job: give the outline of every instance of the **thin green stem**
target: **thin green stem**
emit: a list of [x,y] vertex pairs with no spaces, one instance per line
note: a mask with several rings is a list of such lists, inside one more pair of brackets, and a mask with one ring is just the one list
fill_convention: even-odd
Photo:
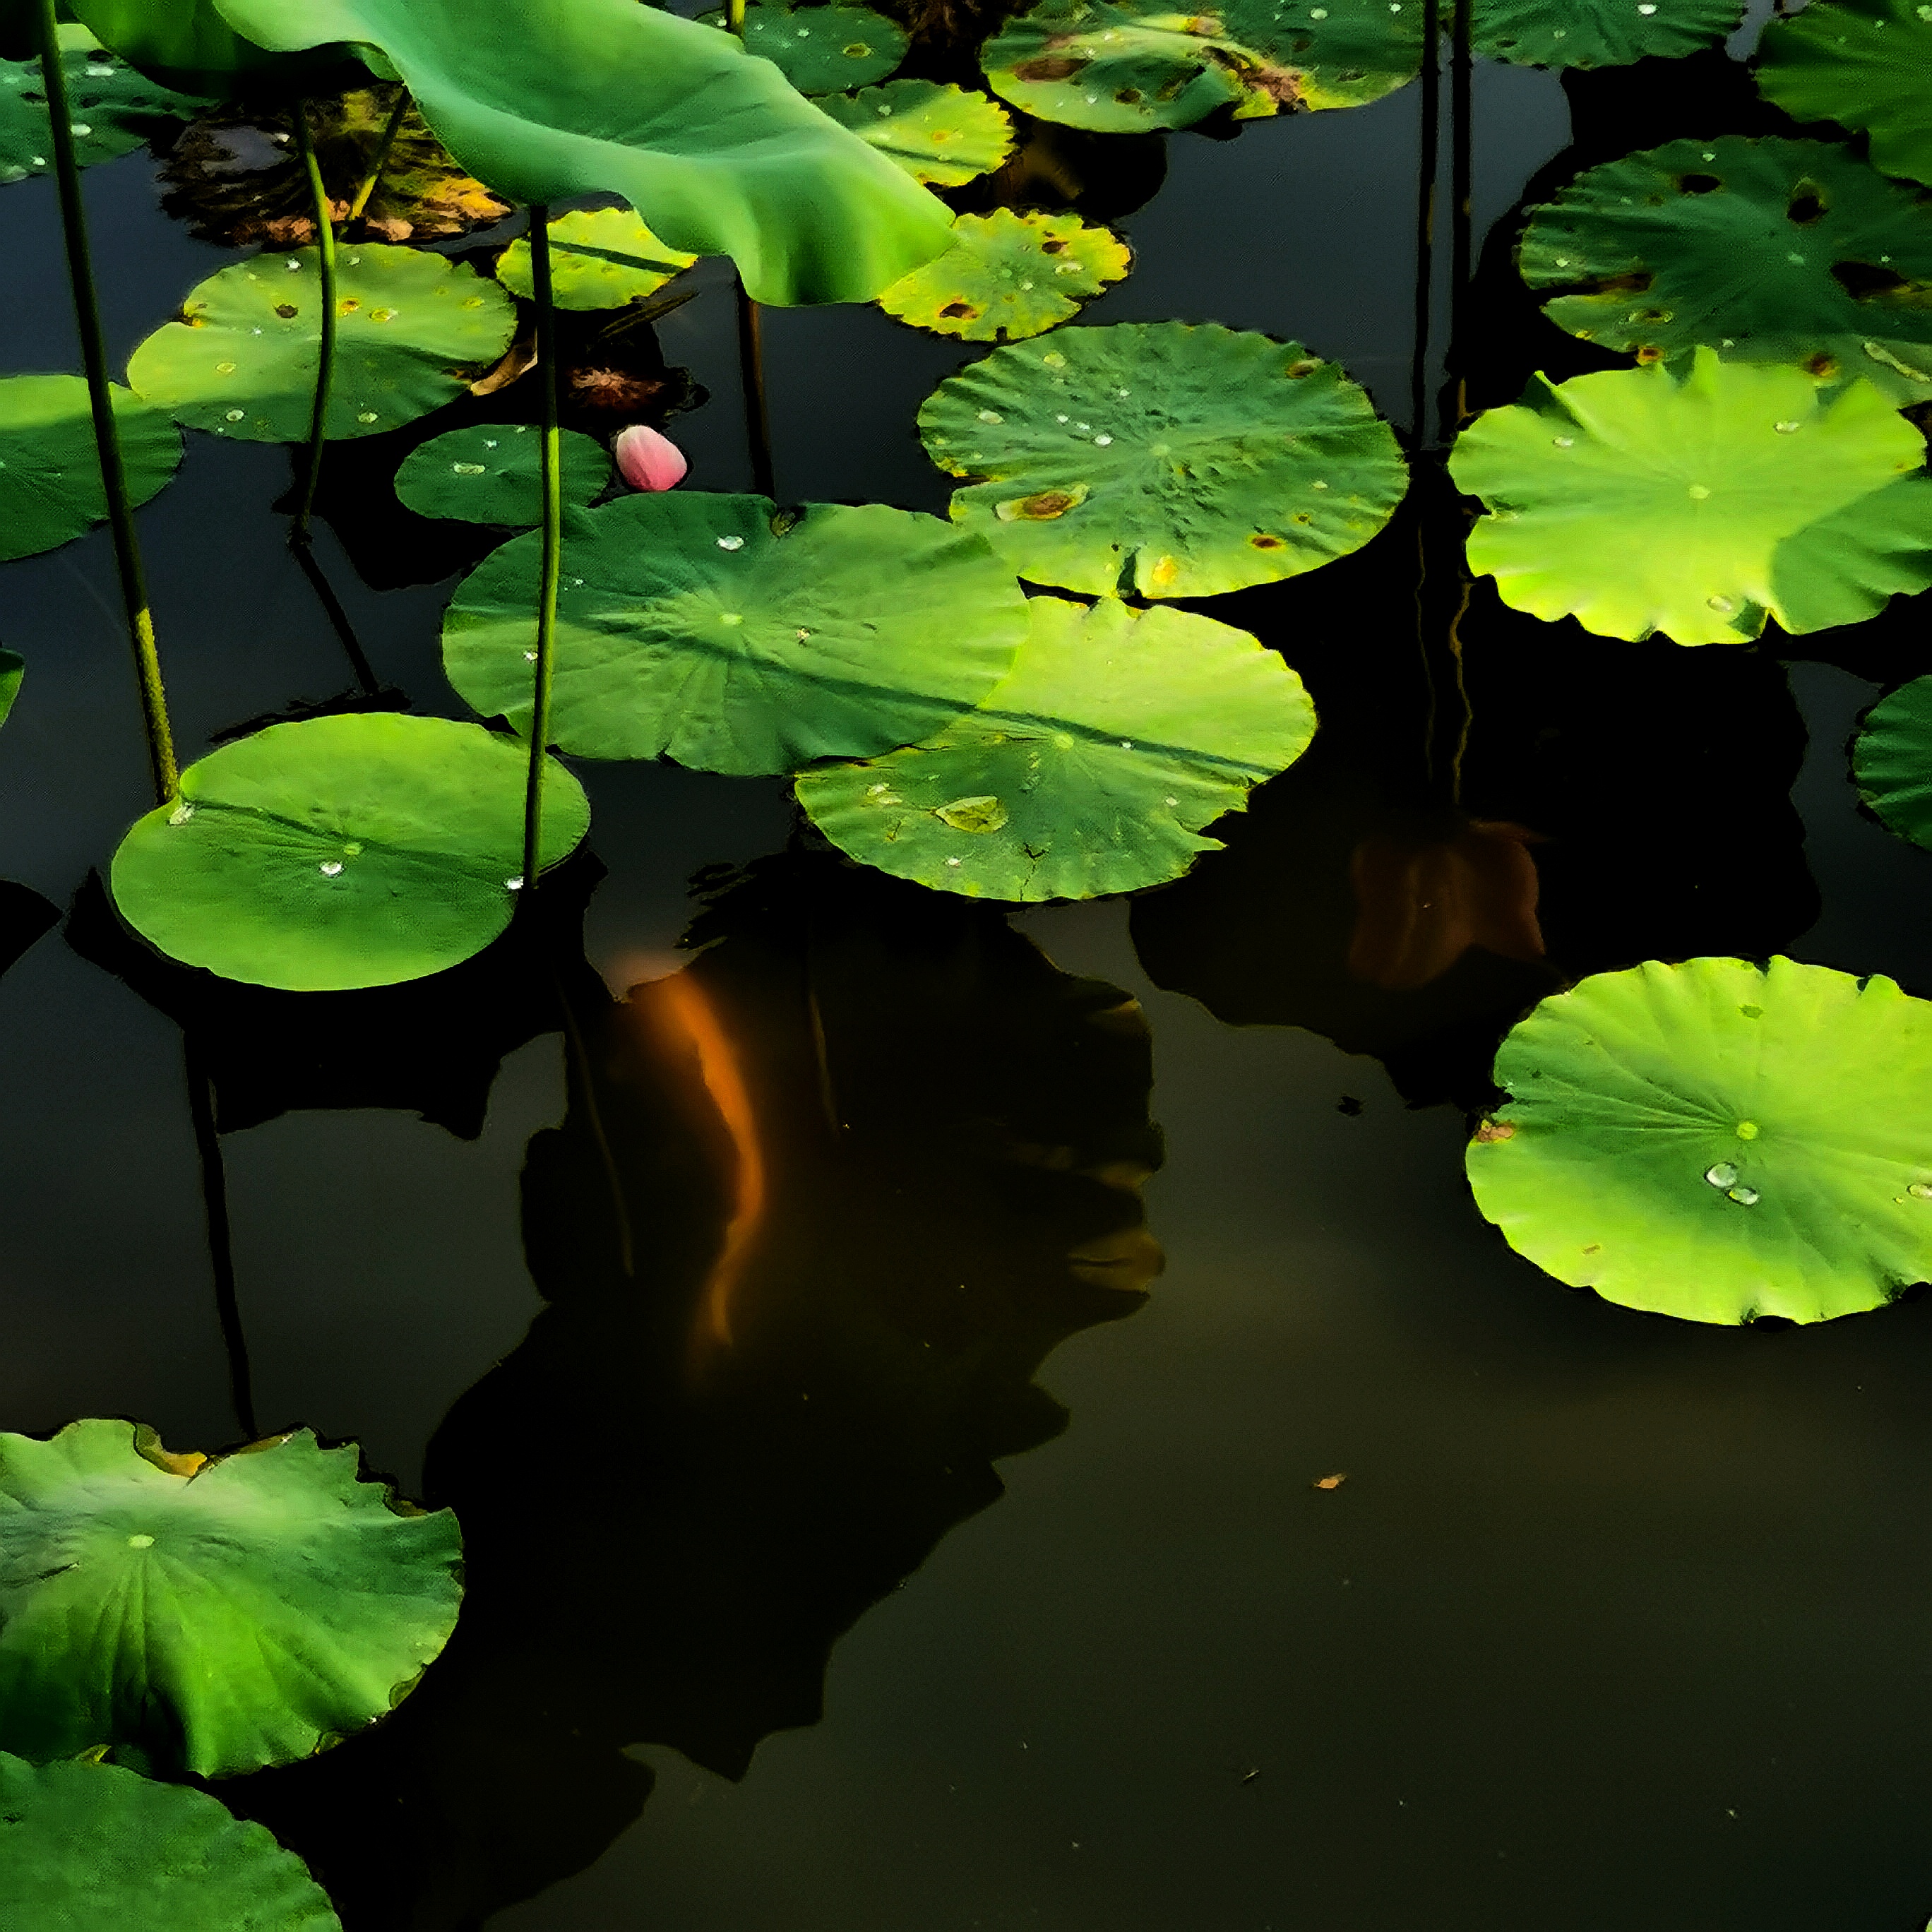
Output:
[[542,795],[550,732],[551,699],[562,541],[562,506],[554,308],[553,301],[548,206],[538,204],[530,210],[530,238],[537,338],[537,363],[542,413],[542,538],[533,700],[526,800],[522,890],[526,902],[536,889],[540,866]]
[[59,52],[55,0],[38,0],[36,22],[71,289],[128,629],[140,688],[154,784],[158,799],[164,803],[179,794],[179,779],[148,597],[113,411],[106,352],[88,241],[80,172],[75,152],[70,106]]
[[350,206],[346,218],[353,221],[362,218],[378,184],[409,110],[411,98],[406,88],[404,88],[392,110],[367,172]]
[[1433,316],[1434,257],[1440,139],[1439,25],[1436,8],[1432,4],[1424,9],[1424,44],[1420,73],[1419,162],[1410,431],[1412,447],[1418,452],[1427,446],[1428,355]]
[[727,25],[730,32],[742,40],[746,34],[746,0],[727,0]]
[[[776,495],[770,418],[764,382],[760,316],[758,304],[750,298],[740,273],[734,280],[742,388],[754,490],[770,499]],[[746,33],[746,0],[727,0],[727,26],[742,44]]]
[[317,373],[304,476],[290,540],[307,543],[324,452],[327,412],[332,387],[337,335],[338,286],[335,239],[330,204],[308,128],[305,102],[297,100],[292,113],[298,148],[309,180],[318,246],[322,314]]
[[1454,0],[1450,76],[1451,212],[1450,324],[1441,438],[1445,445],[1459,432],[1467,416],[1466,386],[1455,359],[1467,352],[1466,327],[1472,272],[1473,117],[1472,0]]

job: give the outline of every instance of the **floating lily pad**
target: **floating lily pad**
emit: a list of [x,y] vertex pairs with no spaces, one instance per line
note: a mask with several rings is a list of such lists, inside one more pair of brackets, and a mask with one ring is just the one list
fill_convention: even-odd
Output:
[[1562,68],[1587,68],[1628,64],[1648,57],[1676,58],[1721,44],[1742,23],[1744,0],[1474,0],[1472,41],[1478,54],[1515,64]]
[[978,92],[922,80],[900,80],[851,95],[830,95],[818,103],[822,110],[920,181],[941,186],[958,186],[1001,165],[1013,147],[1011,119],[1002,108]]
[[72,1423],[49,1440],[0,1434],[0,1732],[20,1756],[40,1762],[110,1747],[140,1762],[202,1777],[232,1774],[307,1756],[388,1712],[442,1649],[458,1612],[461,1539],[454,1515],[397,1505],[386,1485],[358,1480],[356,1446],[324,1449],[306,1429],[217,1459],[164,1451],[152,1430],[124,1420]]
[[[85,27],[68,24],[58,28],[62,67],[68,90],[76,159],[83,166],[125,153],[142,145],[156,127],[170,120],[190,118],[203,103],[152,82],[107,52]],[[11,182],[50,171],[53,162],[41,64],[34,60],[0,62],[0,182]]]
[[1092,297],[1128,272],[1130,252],[1109,230],[1085,224],[1077,215],[998,209],[987,215],[962,214],[956,223],[954,248],[883,293],[878,300],[886,312],[912,326],[970,340],[1018,340],[1040,334],[1078,313],[1079,298]]
[[1859,792],[1867,805],[1892,831],[1917,844],[1932,849],[1932,676],[1921,676],[1890,692],[1867,713],[1852,748],[1852,773]]
[[[478,952],[507,927],[520,886],[527,749],[473,724],[389,713],[360,713],[278,724],[220,748],[182,772],[182,798],[136,822],[113,859],[111,892],[124,918],[163,953],[230,979],[292,991],[340,990],[401,982],[442,970]],[[590,808],[575,778],[554,764],[544,780],[542,859],[545,870],[569,854],[586,834]]]
[[[566,521],[554,688],[554,743],[569,753],[600,758],[669,758],[699,769],[740,774],[788,772],[820,758],[862,755],[925,737],[982,698],[1009,668],[1026,628],[1025,602],[1012,575],[981,539],[925,515],[879,506],[813,506],[782,514],[763,497],[679,492],[630,496]],[[526,728],[532,704],[526,656],[533,647],[538,538],[532,533],[494,551],[458,589],[445,621],[443,658],[450,682],[477,711]]]
[[952,518],[986,536],[1018,574],[1035,582],[1100,595],[1130,585],[1141,596],[1206,596],[1300,574],[1360,548],[1384,524],[1405,493],[1407,473],[1393,433],[1340,366],[1258,333],[1168,322],[1064,328],[1046,343],[1005,346],[940,384],[920,412],[920,435],[935,464],[972,482],[953,494]]
[[1519,268],[1532,290],[1566,290],[1545,304],[1545,314],[1570,333],[1648,361],[1687,356],[1699,344],[1719,348],[1727,358],[1804,365],[1820,381],[1861,374],[1902,404],[1932,398],[1932,206],[1837,146],[1814,142],[1721,136],[1676,142],[1588,170],[1533,215],[1519,247]]
[[1701,958],[1595,975],[1542,1002],[1502,1042],[1495,1077],[1512,1096],[1469,1144],[1466,1166],[1478,1207],[1516,1250],[1558,1280],[1624,1305],[1709,1322],[1738,1322],[1768,1315],[1808,1322],[1876,1307],[1932,1272],[1932,1004],[1906,997],[1894,983],[1774,957],[1767,970],[1732,958]]
[[[40,554],[69,542],[106,518],[107,512],[86,382],[77,375],[18,375],[0,379],[0,561]],[[136,506],[155,497],[172,478],[182,456],[181,434],[166,416],[116,385],[110,394],[130,500]]]
[[[580,310],[619,308],[653,293],[698,258],[666,247],[634,213],[623,208],[567,212],[550,223],[554,302],[558,308]],[[497,280],[514,292],[528,299],[535,298],[530,242],[520,237],[508,248],[496,265]]]
[[0,1894],[25,1932],[340,1932],[340,1922],[301,1859],[279,1845],[264,1826],[235,1818],[217,1799],[193,1788],[154,1782],[122,1767],[81,1760],[37,1766],[0,1753]]
[[[400,502],[420,515],[512,527],[533,527],[542,522],[542,433],[524,424],[483,424],[447,432],[418,446],[399,466],[394,485]],[[587,505],[607,488],[612,476],[612,460],[596,440],[578,432],[562,431],[561,434],[561,490],[566,504]]]
[[0,648],[0,724],[3,724],[9,715],[17,698],[26,668],[24,659],[12,650]]
[[[808,95],[831,94],[880,81],[899,64],[908,46],[907,32],[898,23],[866,8],[841,4],[788,6],[778,0],[758,0],[746,8],[744,40],[748,52],[772,62],[797,91]],[[726,18],[721,10],[699,16],[706,24],[723,28]]]
[[1932,96],[1924,78],[1932,69],[1932,16],[1924,0],[1814,0],[1802,12],[1768,23],[1760,42],[1756,79],[1762,94],[1800,122],[1828,120],[1868,134],[1873,165],[1887,173],[1932,183]]
[[821,832],[854,859],[928,886],[1004,901],[1076,898],[1129,891],[1180,877],[1201,852],[1220,848],[1199,830],[1228,812],[1245,809],[1249,788],[1283,770],[1306,750],[1316,728],[1314,710],[1298,675],[1248,634],[1198,615],[1156,608],[1142,612],[1107,598],[1091,608],[1051,596],[1030,601],[1030,631],[1010,675],[974,710],[924,743],[800,776],[798,798]]
[[1539,376],[1526,403],[1485,412],[1459,437],[1450,464],[1456,483],[1489,508],[1468,539],[1472,568],[1495,577],[1504,602],[1548,621],[1570,614],[1598,634],[1636,640],[1661,632],[1682,645],[1749,641],[1773,618],[1792,634],[1868,618],[1894,595],[1932,584],[1932,483],[1922,474],[1924,440],[1876,388],[1862,380],[1826,396],[1802,370],[1724,362],[1703,348],[1682,382],[1663,366],[1592,373],[1555,386]]
[[[320,339],[321,297],[317,250],[268,252],[224,269],[190,292],[178,320],[166,324],[137,346],[129,364],[129,381],[141,398],[189,425],[241,440],[268,442],[304,441],[310,433]],[[502,289],[466,266],[423,250],[361,243],[338,250],[337,356],[325,430],[332,440],[374,435],[406,424],[452,400],[506,348],[514,331],[514,307]]]

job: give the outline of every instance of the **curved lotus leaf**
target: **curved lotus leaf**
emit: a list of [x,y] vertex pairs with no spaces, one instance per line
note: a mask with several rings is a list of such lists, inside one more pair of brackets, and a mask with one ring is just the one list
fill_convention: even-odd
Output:
[[1199,830],[1229,811],[1245,810],[1248,788],[1284,770],[1306,750],[1316,729],[1314,709],[1297,674],[1249,634],[1196,614],[1156,608],[1142,612],[1107,598],[1091,607],[1044,596],[1030,601],[1030,633],[1010,674],[981,705],[924,743],[800,776],[797,796],[822,832],[854,859],[932,887],[1010,902],[1082,898],[1136,890],[1180,876],[1202,851],[1220,848]]
[[[542,434],[536,427],[523,424],[482,424],[447,432],[416,447],[398,467],[394,488],[404,506],[420,515],[519,528],[535,526],[542,521]],[[565,502],[587,505],[608,487],[614,470],[610,457],[593,437],[568,430],[561,433],[561,486]]]
[[1661,632],[1682,645],[1748,641],[1761,634],[1768,616],[1795,634],[1874,615],[1892,594],[1932,584],[1932,483],[1922,475],[1924,439],[1870,383],[1861,381],[1826,397],[1802,370],[1726,363],[1702,348],[1682,384],[1663,366],[1590,374],[1554,386],[1540,376],[1526,403],[1486,412],[1459,436],[1449,466],[1457,484],[1489,508],[1468,543],[1472,568],[1495,577],[1504,602],[1548,621],[1569,614],[1598,634],[1636,640]]
[[1515,64],[1562,68],[1585,68],[1628,64],[1648,57],[1676,58],[1720,44],[1740,25],[1744,13],[1744,0],[1474,0],[1472,41],[1478,54]]
[[1271,116],[1283,110],[1333,109],[1366,104],[1405,83],[1418,72],[1425,16],[1425,0],[1327,0],[1326,5],[1283,7],[1270,0],[1235,0],[1208,14],[1162,10],[1156,0],[1046,0],[1007,23],[982,52],[992,91],[1040,118],[1105,133],[1188,127],[1220,107],[1232,106],[1235,118]]
[[298,57],[272,53],[236,33],[210,0],[63,0],[65,9],[132,65],[167,86],[220,98],[248,88],[266,88],[290,93],[325,87],[335,77],[332,70],[349,64],[348,50],[326,44]]
[[[784,513],[760,496],[674,492],[628,497],[567,521],[553,694],[554,745],[579,756],[624,759],[668,756],[694,768],[742,775],[789,772],[820,758],[862,755],[923,737],[983,698],[1010,666],[1026,628],[1025,599],[984,542],[926,515],[880,506],[813,506]],[[538,537],[534,533],[494,551],[459,588],[445,619],[443,659],[452,684],[478,711],[526,729],[532,704],[526,658],[534,644]]]
[[280,1846],[263,1826],[236,1819],[216,1798],[191,1788],[154,1782],[124,1768],[86,1760],[36,1766],[0,1753],[0,1892],[23,1932],[121,1932],[137,1926],[142,1932],[340,1932],[340,1922],[300,1858]]
[[1888,694],[1868,712],[1852,750],[1854,782],[1865,803],[1893,832],[1922,846],[1932,848],[1932,676],[1921,676]]
[[919,412],[927,452],[943,470],[975,479],[953,494],[952,518],[986,535],[1018,574],[1033,581],[1102,596],[1126,585],[1148,598],[1203,596],[1296,575],[1360,548],[1384,524],[1405,493],[1407,472],[1393,434],[1340,367],[1257,332],[1168,322],[1065,328],[1046,343],[1004,346],[940,385]]
[[1128,272],[1130,252],[1108,229],[1088,226],[1076,214],[996,209],[988,215],[962,214],[956,219],[955,247],[881,294],[878,306],[914,326],[971,340],[1018,340],[1040,334],[1078,313],[1078,298],[1094,296]]
[[152,1430],[126,1421],[95,1418],[70,1424],[49,1440],[0,1434],[0,1731],[19,1755],[39,1762],[109,1747],[196,1777],[231,1774],[307,1756],[388,1712],[440,1652],[455,1624],[460,1594],[461,1538],[454,1515],[396,1504],[386,1485],[359,1481],[356,1445],[324,1449],[306,1429],[215,1459],[164,1451]]
[[[80,376],[63,374],[0,377],[0,561],[40,554],[76,538],[107,516],[87,385]],[[115,386],[110,392],[130,499],[136,506],[152,500],[171,480],[182,458],[182,436],[172,422],[125,389]]]
[[899,80],[850,95],[831,95],[818,103],[823,111],[922,182],[942,186],[959,186],[1001,165],[1013,147],[1012,121],[1003,109],[979,92],[925,80]]
[[[158,122],[190,118],[202,104],[199,100],[158,85],[116,59],[83,27],[68,24],[58,30],[72,115],[76,159],[83,166],[131,151],[142,144]],[[0,182],[10,182],[51,170],[50,126],[40,64],[34,61],[0,61]]]
[[424,118],[466,170],[518,202],[558,202],[592,190],[621,194],[669,247],[693,254],[732,255],[754,299],[769,304],[867,300],[948,245],[949,212],[891,162],[818,112],[769,64],[748,56],[729,34],[630,0],[220,0],[224,16],[262,44],[286,50],[333,39],[373,44],[407,85]]
[[0,724],[4,724],[16,700],[26,668],[25,660],[12,650],[0,647]]
[[[745,44],[749,52],[772,62],[796,90],[807,95],[832,94],[880,80],[900,64],[908,44],[906,30],[896,22],[864,7],[841,4],[788,6],[780,0],[756,0],[745,10]],[[724,14],[717,11],[698,16],[707,25],[724,27]]]
[[[190,293],[178,320],[166,324],[138,346],[129,364],[129,380],[141,398],[189,425],[244,440],[304,441],[310,433],[320,337],[320,282],[317,250],[268,252],[224,268]],[[336,364],[325,428],[332,440],[381,434],[420,418],[460,394],[481,368],[500,357],[514,332],[514,308],[502,289],[466,266],[430,252],[363,243],[339,251]]]
[[1760,92],[1800,122],[1828,120],[1868,134],[1873,165],[1887,173],[1932,183],[1932,100],[1924,78],[1932,66],[1932,18],[1922,0],[1815,0],[1801,13],[1768,23],[1760,43],[1756,78]]
[[[294,991],[343,990],[406,982],[455,964],[479,952],[506,928],[520,888],[526,749],[473,724],[388,713],[360,713],[278,724],[220,748],[183,772],[181,800],[138,820],[114,856],[110,888],[122,916],[163,953],[232,980]],[[575,778],[554,764],[544,778],[542,860],[545,871],[569,854],[588,830],[589,806]]]
[[[550,222],[553,298],[558,308],[581,310],[619,308],[653,293],[678,273],[693,265],[698,257],[668,248],[628,209],[606,209],[569,212]],[[521,237],[512,243],[497,262],[496,278],[505,286],[526,299],[535,299],[530,242]]]
[[1533,214],[1519,246],[1518,266],[1532,289],[1568,290],[1546,303],[1544,314],[1570,333],[1650,362],[1683,355],[1703,344],[1735,358],[1803,364],[1819,380],[1862,374],[1901,404],[1932,398],[1932,206],[1838,146],[1808,141],[1722,136],[1676,142],[1588,170]]
[[1932,1272],[1932,1004],[1905,996],[1894,983],[1773,957],[1767,970],[1734,958],[1708,958],[1594,975],[1543,1003],[1503,1041],[1494,1072],[1511,1097],[1469,1144],[1466,1167],[1478,1207],[1516,1250],[1558,1280],[1628,1306],[1711,1322],[1740,1322],[1765,1315],[1808,1322],[1875,1307]]

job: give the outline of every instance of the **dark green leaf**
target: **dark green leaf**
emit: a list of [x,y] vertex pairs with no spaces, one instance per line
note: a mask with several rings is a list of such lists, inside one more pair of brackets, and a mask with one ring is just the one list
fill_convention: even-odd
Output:
[[[80,376],[54,375],[0,377],[0,560],[51,550],[81,535],[107,516],[87,385]],[[180,434],[166,416],[117,386],[110,392],[130,502],[137,506],[152,499],[170,482],[182,456]]]
[[1768,24],[1761,41],[1757,79],[1765,97],[1800,121],[1829,120],[1868,135],[1871,162],[1886,173],[1932,183],[1932,93],[1924,78],[1932,69],[1932,14],[1924,0],[1815,0],[1802,12]]
[[[524,424],[485,424],[446,432],[412,450],[398,469],[394,486],[400,501],[420,515],[515,527],[533,527],[542,521],[542,432]],[[608,487],[612,475],[612,460],[595,439],[577,432],[561,432],[561,488],[566,503],[588,504]]]
[[1858,790],[1867,805],[1894,832],[1932,850],[1932,676],[1921,676],[1889,693],[1867,713],[1852,748],[1852,770]]

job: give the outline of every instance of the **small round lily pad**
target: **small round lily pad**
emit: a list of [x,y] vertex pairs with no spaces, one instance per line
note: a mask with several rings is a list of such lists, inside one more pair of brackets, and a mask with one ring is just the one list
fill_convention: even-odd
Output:
[[[162,952],[232,980],[295,991],[340,990],[400,982],[440,970],[478,952],[507,927],[520,889],[527,748],[473,724],[383,712],[334,716],[276,725],[220,748],[182,772],[181,799],[137,820],[114,856],[110,888],[122,916]],[[588,830],[589,806],[574,777],[552,763],[543,784],[542,860],[545,870],[568,855]]]
[[1932,675],[1910,680],[1883,698],[1868,712],[1852,747],[1852,774],[1860,795],[1874,814],[1892,831],[1918,844],[1932,849]]
[[1080,299],[1093,296],[1126,274],[1131,258],[1127,248],[1109,230],[1084,224],[1076,214],[997,209],[988,215],[962,214],[956,219],[954,247],[883,292],[878,302],[886,312],[914,326],[970,340],[1018,340],[1041,334],[1078,313]]
[[1756,79],[1763,95],[1800,122],[1830,121],[1868,135],[1872,164],[1887,174],[1932,183],[1932,94],[1924,80],[1932,66],[1932,15],[1924,0],[1814,0],[1799,13],[1768,23],[1760,42]]
[[[652,295],[698,258],[670,248],[657,238],[637,214],[626,208],[570,212],[550,223],[553,300],[560,308],[580,311],[618,308]],[[496,278],[504,286],[526,299],[534,299],[530,245],[526,238],[518,238],[505,252],[496,265]]]
[[1628,64],[1646,58],[1676,58],[1720,44],[1740,25],[1744,13],[1744,0],[1474,0],[1472,43],[1477,54],[1519,64],[1561,68],[1587,68]]
[[822,111],[885,154],[921,182],[938,186],[958,186],[994,170],[1004,161],[1014,145],[1012,122],[1006,111],[982,94],[928,80],[894,80],[850,95],[828,95],[818,102]]
[[1558,1280],[1624,1305],[1704,1322],[1736,1323],[1768,1315],[1808,1322],[1876,1307],[1932,1274],[1932,1004],[1906,996],[1894,983],[1774,957],[1766,969],[1736,958],[1706,958],[1594,975],[1543,1002],[1504,1039],[1494,1071],[1511,1099],[1478,1130],[1466,1164],[1478,1206],[1518,1252]]
[[386,1485],[360,1480],[355,1444],[325,1449],[306,1429],[216,1459],[165,1451],[152,1430],[128,1421],[94,1418],[71,1424],[48,1440],[0,1434],[0,1732],[19,1755],[40,1762],[106,1748],[171,1773],[229,1775],[305,1757],[388,1712],[445,1646],[458,1613],[461,1539],[454,1515],[398,1505]]
[[[906,32],[898,23],[866,8],[838,4],[787,6],[778,0],[758,0],[745,8],[745,44],[748,52],[772,62],[800,92],[808,95],[829,94],[868,85],[889,75],[903,58],[908,44]],[[722,28],[725,18],[721,11],[700,17]]]
[[[170,120],[190,118],[204,103],[154,82],[106,50],[85,27],[66,24],[58,28],[62,65],[67,85],[76,160],[83,166],[130,152],[142,145],[156,128]],[[49,115],[40,63],[37,59],[0,62],[0,182],[13,182],[52,170]]]
[[[77,375],[19,375],[0,378],[0,561],[41,554],[82,535],[108,515],[86,382]],[[112,387],[111,401],[130,500],[136,506],[154,498],[172,478],[183,454],[180,433],[166,414],[146,404],[127,388]]]
[[0,1894],[23,1932],[341,1932],[340,1919],[299,1858],[280,1845],[263,1826],[235,1818],[218,1799],[190,1787],[154,1782],[126,1768],[102,1762],[70,1760],[38,1766],[0,1753]]
[[1091,607],[1044,596],[1030,601],[1030,633],[1010,674],[980,706],[923,744],[800,775],[797,796],[818,829],[853,858],[933,888],[1010,902],[1076,898],[1132,890],[1180,876],[1202,851],[1220,849],[1200,829],[1228,812],[1245,809],[1249,788],[1283,770],[1306,750],[1316,728],[1314,709],[1297,674],[1250,634],[1202,616],[1156,607],[1142,612],[1108,598]]
[[[222,270],[190,293],[179,320],[167,323],[138,346],[129,364],[129,382],[143,400],[190,426],[244,440],[303,442],[310,432],[321,336],[319,253],[314,248],[267,252]],[[460,394],[476,375],[501,356],[514,331],[514,306],[501,287],[464,264],[415,249],[363,242],[338,249],[337,357],[325,430],[332,440],[377,434],[414,421]]]
[[1145,598],[1204,596],[1296,575],[1360,548],[1385,524],[1406,492],[1407,472],[1393,433],[1339,365],[1257,332],[1168,322],[1062,328],[1046,340],[1004,346],[940,384],[920,411],[920,433],[935,464],[971,481],[953,494],[953,518],[986,536],[1019,575],[1032,581],[1102,596],[1127,586]]
[[[542,522],[542,432],[525,424],[484,424],[446,432],[413,449],[398,470],[394,487],[400,502],[420,515],[519,528],[535,526]],[[588,504],[608,486],[614,468],[610,456],[593,437],[567,430],[560,433],[562,494],[566,503]]]
[[[698,769],[741,774],[788,772],[820,758],[865,754],[924,737],[982,699],[1009,668],[1026,628],[1025,598],[984,541],[929,516],[885,507],[814,505],[782,513],[763,497],[680,491],[627,497],[566,520],[553,694],[554,743],[566,752],[598,758],[670,758]],[[478,712],[525,726],[532,705],[526,661],[534,638],[538,538],[533,533],[494,551],[458,589],[445,621],[443,658],[450,682]]]

